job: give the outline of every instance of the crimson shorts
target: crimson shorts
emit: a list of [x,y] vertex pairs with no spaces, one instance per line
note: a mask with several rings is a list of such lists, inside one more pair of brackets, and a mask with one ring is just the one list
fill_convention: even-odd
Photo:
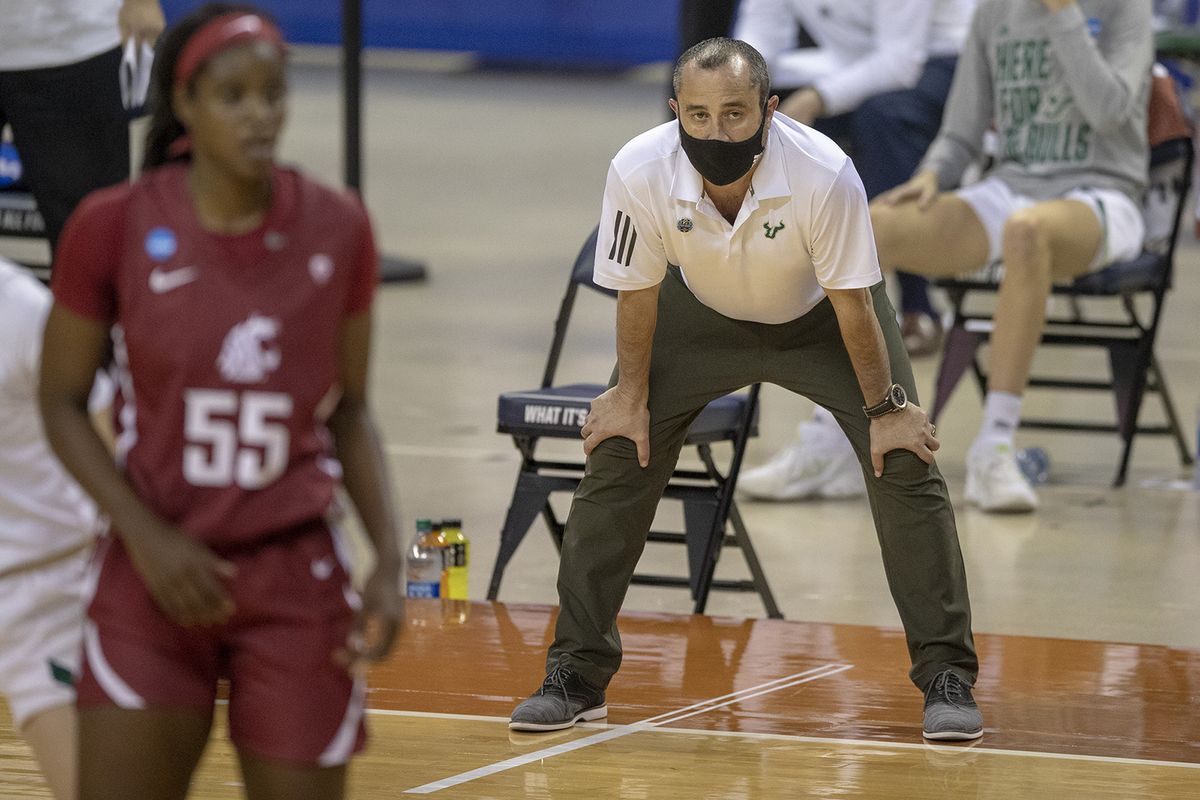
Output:
[[343,765],[366,744],[363,718],[365,680],[333,662],[334,653],[345,646],[359,602],[340,559],[330,530],[324,522],[314,522],[263,542],[222,556],[237,566],[236,576],[228,582],[237,611],[224,625],[207,628],[184,628],[167,617],[149,594],[119,538],[107,538],[96,553],[89,576],[95,585],[84,628],[83,669],[78,688],[78,707],[112,705],[129,709],[158,708],[193,709],[211,715],[219,678],[229,679],[229,736],[238,750],[254,757],[314,766]]

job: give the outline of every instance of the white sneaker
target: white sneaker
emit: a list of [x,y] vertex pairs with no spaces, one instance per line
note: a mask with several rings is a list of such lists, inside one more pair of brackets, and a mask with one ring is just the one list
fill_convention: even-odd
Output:
[[967,473],[964,499],[987,512],[1031,512],[1039,506],[1037,496],[1017,464],[1015,451],[1009,443],[998,443],[972,447],[967,456]]
[[763,465],[743,472],[739,476],[737,488],[754,499],[783,501],[815,498],[838,499],[857,497],[865,493],[865,484],[861,468],[853,450],[839,427],[806,421],[799,426],[799,439],[777,453]]
[[866,486],[861,466],[856,457],[852,457],[848,462],[831,471],[824,483],[819,486],[817,494],[822,499],[836,500],[856,498],[864,495],[866,491]]

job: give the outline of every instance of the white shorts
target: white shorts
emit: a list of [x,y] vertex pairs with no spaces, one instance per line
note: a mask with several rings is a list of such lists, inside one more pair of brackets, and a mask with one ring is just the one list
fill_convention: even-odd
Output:
[[[1102,228],[1102,243],[1088,271],[1094,271],[1113,262],[1132,259],[1141,253],[1145,236],[1145,224],[1141,209],[1124,193],[1110,189],[1079,188],[1056,198],[1082,201],[1096,213]],[[993,175],[954,192],[970,205],[982,223],[987,234],[989,251],[988,264],[982,271],[987,279],[998,281],[1002,273],[1001,257],[1004,225],[1015,212],[1043,202],[1014,192],[1001,180]]]
[[73,703],[75,696],[72,682],[79,670],[84,614],[84,577],[91,548],[86,549],[39,567],[11,574],[0,580],[0,657],[0,694],[6,698],[17,729],[37,714],[52,707]]

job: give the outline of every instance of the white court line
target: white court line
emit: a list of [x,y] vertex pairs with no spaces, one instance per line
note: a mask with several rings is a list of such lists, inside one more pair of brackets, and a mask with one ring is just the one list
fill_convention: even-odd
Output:
[[[817,679],[834,675],[852,668],[849,664],[838,665],[828,664],[810,670],[716,698],[654,717],[637,723],[649,727],[661,726],[769,693]],[[684,714],[685,710],[692,712]]]
[[[981,744],[967,745],[948,745],[919,742],[887,741],[829,737],[817,737],[791,734],[666,727],[665,723],[657,726],[647,726],[646,730],[652,729],[657,733],[739,738],[883,749],[932,750],[962,755],[980,753],[998,755],[1123,764],[1139,766],[1172,767],[1200,770],[1200,763],[1183,762],[1135,758],[1018,750],[988,747]],[[381,709],[367,709],[369,715],[412,717],[451,720],[466,720],[490,722],[507,725],[510,717]],[[605,730],[609,729],[608,723],[580,722],[575,727]]]
[[[732,704],[745,699],[825,677],[851,669],[853,665],[843,664],[827,664],[819,667],[688,706],[631,724],[610,729],[603,732],[539,750],[406,790],[405,794],[428,794],[559,755],[645,730],[653,729],[659,725]],[[679,713],[700,708],[680,718]]]
[[828,737],[814,737],[797,735],[701,729],[658,727],[655,732],[682,734],[696,734],[708,736],[726,736],[744,738],[789,741],[804,743],[851,746],[885,749],[933,750],[961,755],[981,753],[1009,756],[1110,763],[1141,766],[1172,767],[1200,769],[1200,763],[1079,754],[1030,751],[986,747],[977,744],[963,745],[946,745],[942,744],[871,740]]

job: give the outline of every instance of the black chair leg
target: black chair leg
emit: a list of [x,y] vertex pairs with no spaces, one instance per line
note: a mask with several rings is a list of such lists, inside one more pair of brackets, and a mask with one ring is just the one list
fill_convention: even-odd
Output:
[[555,514],[547,496],[547,500],[543,507],[542,514],[543,519],[546,524],[557,552],[561,554],[565,529],[565,523],[559,520]]
[[1134,434],[1142,391],[1145,387],[1146,371],[1150,365],[1148,354],[1136,342],[1132,341],[1128,343],[1110,344],[1108,349],[1109,361],[1112,379],[1118,429],[1123,439],[1127,440]]
[[734,532],[734,537],[745,558],[755,586],[769,618],[782,620],[783,616],[777,605],[741,517],[736,501],[732,501],[730,508],[730,523]]
[[1114,397],[1117,405],[1118,432],[1123,441],[1123,448],[1113,486],[1118,487],[1123,486],[1126,480],[1134,439],[1137,433],[1138,419],[1147,381],[1147,372],[1151,366],[1152,352],[1145,340],[1118,345],[1110,345],[1109,351],[1110,367],[1112,372]]
[[537,516],[542,513],[548,502],[548,492],[540,485],[536,476],[521,474],[518,478],[512,501],[509,507],[501,533],[499,547],[490,582],[487,596],[488,600],[496,600],[505,568],[509,562]]
[[935,394],[929,417],[931,422],[936,422],[940,414],[944,409],[957,385],[965,373],[974,365],[977,352],[985,338],[983,334],[971,332],[960,324],[956,324],[947,334],[945,345],[935,384]]
[[[701,614],[705,612],[709,594],[714,584],[716,566],[725,540],[725,528],[732,504],[732,497],[722,494],[717,501],[711,518],[712,522],[707,537],[698,537],[698,543],[704,546],[702,554],[697,548],[698,559],[693,561],[699,568],[699,578],[693,613]],[[726,483],[721,492],[728,492],[730,488]]]
[[693,600],[697,602],[696,613],[703,613],[703,607],[699,606],[702,594],[706,597],[707,591],[704,587],[705,575],[710,582],[712,571],[705,569],[711,552],[714,563],[719,556],[721,543],[717,542],[714,548],[712,537],[722,539],[724,535],[723,526],[718,526],[717,514],[719,505],[715,499],[684,499],[683,504],[684,523],[688,564],[689,586]]
[[1195,463],[1173,402],[1167,387],[1164,374],[1159,365],[1157,357],[1152,356],[1150,368],[1153,375],[1155,390],[1160,396],[1170,428],[1180,454],[1182,466],[1190,466]]
[[1117,472],[1114,478],[1113,487],[1118,488],[1124,485],[1126,481],[1128,468],[1131,457],[1134,438],[1132,434],[1127,435],[1121,434],[1123,444]]

